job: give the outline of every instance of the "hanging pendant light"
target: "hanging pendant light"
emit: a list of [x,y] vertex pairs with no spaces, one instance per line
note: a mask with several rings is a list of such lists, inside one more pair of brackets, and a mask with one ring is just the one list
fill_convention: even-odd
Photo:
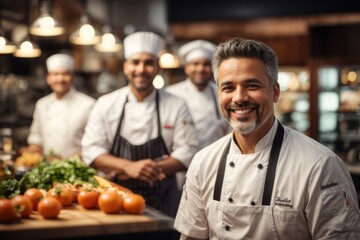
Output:
[[16,49],[16,45],[10,41],[5,38],[4,36],[0,35],[0,54],[9,54],[14,53]]
[[181,64],[180,61],[179,57],[176,55],[173,49],[174,39],[173,35],[171,33],[167,33],[166,37],[165,35],[166,43],[165,49],[160,55],[159,64],[162,69],[170,69],[179,68]]
[[[14,53],[14,52],[16,49],[16,45],[12,42],[8,40],[5,38],[5,34],[3,29],[2,22],[0,22],[0,54],[9,54]],[[0,21],[2,20],[1,11],[0,12]]]
[[49,1],[43,1],[41,7],[40,11],[41,13],[39,18],[34,21],[30,28],[30,32],[32,35],[49,37],[61,35],[65,33],[65,28],[55,19],[50,15],[50,5]]
[[88,18],[85,14],[81,18],[81,22],[79,28],[73,32],[70,36],[70,42],[77,45],[94,45],[98,43],[101,39],[101,37],[99,31],[97,30],[89,23]]
[[24,58],[35,58],[40,56],[41,55],[41,51],[40,48],[27,37],[27,38],[18,45],[14,54],[15,57]]
[[103,28],[103,34],[101,37],[101,41],[95,45],[95,49],[100,52],[107,53],[112,53],[119,52],[122,48],[122,44],[120,40],[112,31],[112,13],[113,7],[112,9],[113,4],[113,0],[107,0],[106,5],[106,23],[104,27]]
[[101,41],[95,45],[95,49],[100,52],[110,53],[119,52],[122,48],[122,44],[119,38],[111,32],[111,27],[107,25],[105,25],[103,29],[103,34],[101,37]]

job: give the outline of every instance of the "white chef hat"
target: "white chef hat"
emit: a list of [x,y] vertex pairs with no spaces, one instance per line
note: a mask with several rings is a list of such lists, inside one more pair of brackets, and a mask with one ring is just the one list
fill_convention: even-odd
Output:
[[160,52],[164,47],[164,42],[163,38],[156,34],[151,32],[135,32],[125,37],[124,42],[124,51],[125,59],[129,58],[132,55],[138,53],[148,53],[153,55],[157,57],[159,57]]
[[51,56],[46,60],[46,64],[48,72],[51,72],[60,68],[65,68],[69,70],[71,73],[74,69],[74,61],[72,57],[66,54],[56,54]]
[[201,40],[195,40],[187,43],[180,47],[178,51],[178,54],[183,61],[183,62],[187,63],[199,58],[206,58],[210,60],[211,60],[213,54],[216,49],[216,45],[208,41],[199,39]]

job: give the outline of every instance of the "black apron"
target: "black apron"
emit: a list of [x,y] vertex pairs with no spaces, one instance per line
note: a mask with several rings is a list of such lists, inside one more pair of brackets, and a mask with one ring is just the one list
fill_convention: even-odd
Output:
[[[177,187],[175,175],[172,175],[161,181],[157,181],[152,188],[148,183],[136,179],[120,180],[116,180],[117,183],[132,190],[132,191],[141,195],[145,198],[147,205],[157,209],[175,218],[180,199],[180,193]],[[126,98],[117,129],[111,150],[111,154],[118,157],[136,161],[149,158],[152,159],[161,159],[161,156],[170,155],[161,135],[161,126],[159,108],[159,94],[156,90],[156,110],[157,116],[158,134],[157,138],[151,140],[141,145],[133,145],[120,135],[121,126],[125,113],[125,106],[128,101],[128,96]]]
[[[272,146],[270,154],[268,167],[265,181],[265,185],[263,194],[262,205],[270,205],[270,204],[275,176],[277,163],[283,140],[284,128],[278,121],[278,125],[275,137]],[[230,140],[225,149],[222,156],[219,166],[215,183],[213,199],[217,201],[220,201],[221,194],[224,175],[226,163],[227,156],[229,152],[231,141]]]

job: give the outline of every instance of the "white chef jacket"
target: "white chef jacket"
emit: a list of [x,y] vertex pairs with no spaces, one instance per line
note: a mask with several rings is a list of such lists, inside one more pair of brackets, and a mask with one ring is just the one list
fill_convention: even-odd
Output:
[[57,99],[54,92],[38,100],[35,106],[32,123],[30,129],[30,133],[27,140],[29,144],[36,144],[42,147],[44,154],[49,154],[50,151],[65,158],[80,152],[81,148],[81,140],[83,136],[85,127],[91,110],[95,102],[93,98],[72,88],[62,99]]
[[226,145],[232,137],[231,133],[196,154],[188,171],[187,178],[174,226],[179,232],[190,237],[208,239],[288,239],[295,240],[318,239],[351,240],[360,239],[360,215],[355,188],[349,173],[343,161],[327,148],[310,138],[295,131],[285,127],[284,138],[278,161],[270,206],[261,206],[268,161],[271,147],[278,124],[276,120],[270,132],[259,141],[254,154],[242,154],[232,139],[227,159],[220,201],[213,200],[214,186],[220,159]]
[[[184,99],[188,105],[192,117],[197,131],[197,135],[199,143],[199,150],[217,140],[227,134],[231,131],[231,127],[227,122],[222,116],[217,102],[217,95],[216,84],[211,81],[203,91],[199,91],[188,77],[187,79],[181,82],[168,86],[165,90]],[[217,107],[219,113],[220,119],[218,118],[215,106]],[[216,98],[216,102],[214,101]]]
[[[89,165],[99,156],[110,152],[119,122],[126,98],[128,95],[128,102],[125,106],[125,113],[121,128],[121,136],[134,145],[139,145],[158,137],[158,132],[156,112],[155,108],[156,104],[155,99],[155,90],[147,97],[142,102],[138,102],[128,86],[126,86],[108,94],[104,95],[98,99],[91,113],[82,142],[82,152],[83,160]],[[159,90],[159,106],[161,126],[161,133],[165,143],[172,157],[180,161],[186,167],[188,167],[193,156],[198,149],[198,145],[195,132],[190,113],[186,104],[182,99],[161,90]]]

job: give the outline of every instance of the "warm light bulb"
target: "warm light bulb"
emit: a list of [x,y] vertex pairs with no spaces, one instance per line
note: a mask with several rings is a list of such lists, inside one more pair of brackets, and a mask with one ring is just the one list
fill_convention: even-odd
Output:
[[85,39],[90,39],[95,37],[95,31],[93,27],[89,24],[85,24],[82,26],[81,27],[79,31],[79,34],[80,38]]
[[4,37],[0,37],[0,49],[3,49],[5,47],[6,41]]
[[33,47],[32,43],[28,41],[24,41],[20,46],[21,51],[22,51],[27,54],[30,54],[32,52],[33,48]]
[[168,63],[172,63],[174,61],[174,57],[173,55],[169,53],[166,53],[162,55],[161,58],[163,62]]
[[164,78],[160,75],[156,75],[156,77],[154,79],[152,83],[153,85],[156,89],[160,89],[164,87],[165,83],[165,82]]
[[178,59],[172,54],[167,52],[167,53],[162,54],[160,57],[159,63],[162,69],[163,68],[175,68],[179,67],[180,63]]
[[46,16],[42,17],[40,20],[39,18],[39,23],[40,27],[48,28],[52,28],[55,27],[55,22],[53,18],[49,16]]
[[39,57],[41,54],[41,50],[29,40],[25,40],[25,41],[21,43],[17,50],[16,50],[14,54],[16,57],[27,58]]
[[102,37],[102,44],[104,45],[108,45],[112,46],[115,45],[116,41],[114,35],[110,33],[105,33]]

